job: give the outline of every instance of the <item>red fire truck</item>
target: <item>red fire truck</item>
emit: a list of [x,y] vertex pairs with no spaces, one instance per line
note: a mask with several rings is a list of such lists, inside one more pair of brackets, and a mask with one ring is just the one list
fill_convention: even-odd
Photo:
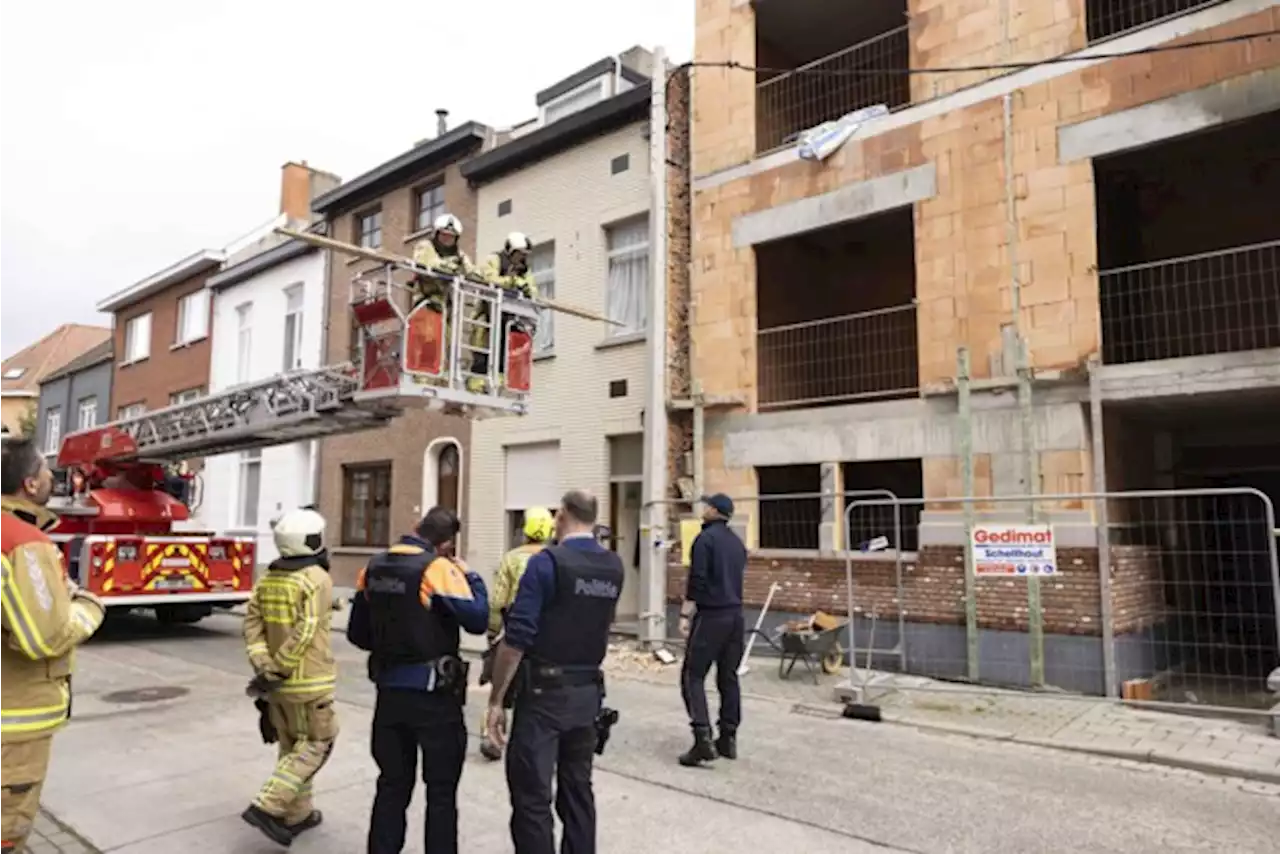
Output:
[[[350,307],[361,332],[356,363],[287,373],[65,436],[56,462],[72,486],[67,499],[52,507],[62,516],[54,535],[64,548],[69,574],[113,609],[150,608],[164,622],[195,622],[213,611],[247,601],[253,584],[256,559],[254,539],[174,527],[190,519],[191,475],[175,477],[167,467],[184,460],[259,448],[380,427],[409,407],[428,407],[473,418],[496,414],[524,414],[528,409],[532,368],[532,340],[541,308],[597,320],[606,318],[546,301],[530,301],[477,281],[442,276],[407,259],[330,240],[311,233],[285,232],[290,237],[377,262],[376,268],[355,274]],[[434,275],[446,287],[448,316],[424,303],[412,308],[412,282]],[[498,347],[505,348],[506,372],[499,372]]]

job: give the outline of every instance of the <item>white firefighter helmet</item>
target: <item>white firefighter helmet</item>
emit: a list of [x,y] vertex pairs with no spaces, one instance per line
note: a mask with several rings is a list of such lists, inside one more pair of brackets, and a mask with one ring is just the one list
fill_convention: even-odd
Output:
[[299,508],[287,512],[276,521],[273,530],[276,547],[282,557],[291,557],[317,555],[325,549],[324,535],[326,526],[325,518],[312,508]]
[[509,253],[514,251],[518,251],[527,253],[531,251],[531,242],[525,234],[513,231],[507,237],[504,246],[504,252]]
[[443,213],[434,220],[433,229],[436,233],[443,232],[447,232],[451,233],[456,237],[460,237],[462,233],[463,229],[461,222],[457,217],[449,213]]

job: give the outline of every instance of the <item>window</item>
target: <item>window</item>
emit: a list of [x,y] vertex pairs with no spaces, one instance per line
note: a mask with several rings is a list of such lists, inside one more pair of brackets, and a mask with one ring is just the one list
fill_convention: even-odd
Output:
[[543,108],[543,124],[550,124],[571,114],[587,108],[597,103],[603,99],[603,80],[598,79],[545,104]]
[[210,306],[209,293],[205,288],[182,297],[178,302],[177,322],[175,334],[175,344],[180,345],[190,343],[207,337]]
[[60,408],[50,408],[46,413],[44,452],[48,454],[56,453],[61,437],[61,429],[62,421]]
[[508,199],[500,202],[497,208],[497,216],[502,217],[508,215],[512,212],[512,201]]
[[342,544],[352,546],[385,547],[390,542],[391,463],[386,463],[343,466],[343,499]]
[[13,368],[4,370],[3,379],[10,380],[20,379],[25,374],[26,370],[25,368]]
[[258,525],[258,516],[261,482],[261,449],[241,452],[240,463],[238,496],[239,500],[238,519],[240,527],[256,529]]
[[237,342],[237,383],[247,382],[250,378],[252,351],[252,312],[253,306],[251,302],[246,302],[236,307],[238,333]]
[[443,446],[439,453],[437,469],[437,505],[457,512],[459,507],[460,490],[459,486],[460,466],[459,450],[456,444],[450,443]]
[[[820,546],[820,530],[823,519],[821,498],[816,497],[822,489],[821,465],[802,465],[757,467],[759,503],[757,528],[759,548],[785,550],[817,550]],[[803,498],[782,498],[774,497],[801,494],[815,496]]]
[[77,418],[77,429],[82,430],[90,428],[96,425],[97,421],[97,397],[89,397],[78,401]]
[[[555,299],[555,276],[554,272],[555,254],[555,244],[550,242],[534,248],[530,254],[529,269],[541,297]],[[554,313],[547,309],[540,309],[533,351],[535,357],[551,353],[554,347]]]
[[284,323],[284,337],[283,370],[290,371],[302,367],[303,301],[304,292],[303,285],[298,284],[285,288],[286,308]]
[[362,214],[357,214],[355,218],[355,229],[359,245],[366,248],[380,248],[382,241],[382,213],[380,207]]
[[611,159],[611,174],[619,174],[629,169],[629,154],[624,154]]
[[621,322],[622,326],[608,326],[612,336],[642,333],[647,328],[647,306],[649,259],[649,225],[647,216],[607,228],[608,271],[606,313],[611,319]]
[[187,403],[199,399],[203,394],[203,388],[197,387],[170,394],[169,400],[170,406]]
[[134,418],[143,415],[146,411],[146,404],[141,402],[136,402],[120,407],[117,416],[120,419],[125,419]]
[[127,320],[125,329],[124,360],[125,364],[137,362],[148,358],[150,351],[151,325],[151,312]]
[[420,231],[430,228],[435,219],[445,212],[444,189],[443,183],[438,182],[423,187],[418,190],[416,197],[416,209],[415,230]]

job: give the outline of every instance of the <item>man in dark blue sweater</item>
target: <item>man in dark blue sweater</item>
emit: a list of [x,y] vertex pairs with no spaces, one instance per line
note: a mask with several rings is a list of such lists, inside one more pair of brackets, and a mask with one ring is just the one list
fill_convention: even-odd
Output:
[[[719,756],[736,760],[736,735],[741,719],[741,697],[737,671],[743,654],[744,622],[742,611],[742,596],[747,554],[744,543],[727,525],[734,511],[733,501],[723,493],[701,498],[704,505],[702,530],[692,544],[686,596],[681,612],[680,629],[687,640],[681,679],[682,695],[690,718],[694,736],[694,746],[678,758],[682,766],[698,766]],[[704,681],[713,662],[716,667],[716,683],[720,698],[719,734],[713,743]]]

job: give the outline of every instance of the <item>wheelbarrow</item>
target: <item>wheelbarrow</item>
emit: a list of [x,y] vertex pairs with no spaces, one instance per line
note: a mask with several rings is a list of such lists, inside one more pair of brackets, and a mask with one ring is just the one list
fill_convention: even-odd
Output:
[[838,674],[844,662],[844,651],[839,642],[841,632],[847,631],[847,622],[831,625],[825,628],[815,627],[810,619],[784,625],[775,631],[775,638],[770,638],[762,632],[755,632],[779,653],[779,679],[787,680],[797,663],[803,663],[816,684],[820,684],[818,671],[828,674]]

